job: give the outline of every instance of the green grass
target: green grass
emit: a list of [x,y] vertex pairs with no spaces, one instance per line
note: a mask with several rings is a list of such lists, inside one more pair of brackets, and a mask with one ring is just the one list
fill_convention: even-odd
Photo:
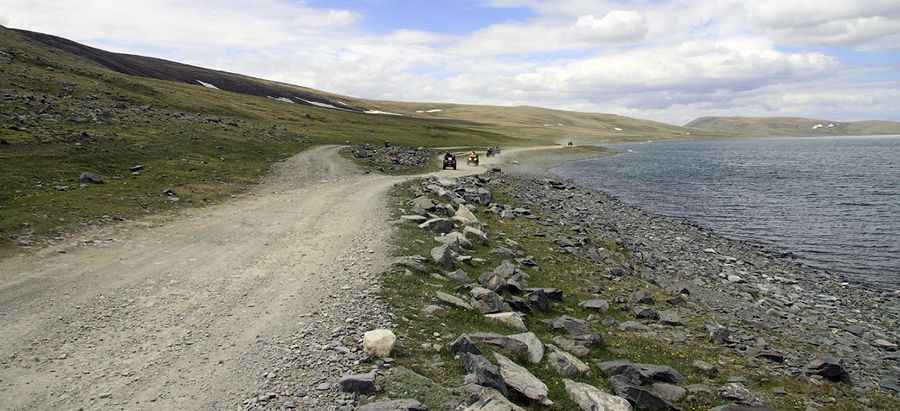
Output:
[[[85,225],[136,217],[165,210],[216,203],[257,183],[273,163],[318,144],[368,143],[379,144],[386,140],[398,145],[425,146],[509,144],[527,144],[517,138],[472,127],[461,121],[420,119],[352,113],[287,103],[191,85],[123,75],[105,69],[71,55],[36,45],[9,31],[0,28],[0,50],[12,58],[0,65],[0,137],[10,145],[0,145],[0,257],[17,253],[16,243],[42,242]],[[105,176],[107,184],[79,188],[78,177],[85,170]],[[160,193],[165,188],[173,188],[182,200],[174,204]],[[128,168],[139,163],[146,168],[140,175],[132,176]],[[69,186],[68,191],[57,191],[56,186]]]
[[[604,345],[593,349],[590,359],[593,371],[577,380],[610,390],[604,377],[600,375],[594,362],[621,358],[637,362],[671,365],[685,376],[682,386],[698,383],[708,384],[714,391],[732,376],[742,376],[748,379],[747,386],[774,409],[801,410],[806,408],[806,398],[835,398],[829,409],[862,409],[856,394],[849,385],[827,383],[820,385],[810,383],[804,378],[787,378],[770,371],[765,363],[745,368],[748,358],[739,357],[729,349],[713,344],[706,339],[703,324],[711,315],[700,310],[685,316],[683,328],[697,336],[683,343],[668,343],[658,337],[650,338],[594,323],[594,329],[604,337]],[[418,311],[425,305],[438,303],[432,298],[438,290],[453,294],[458,284],[435,279],[426,273],[409,275],[396,271],[387,274],[383,288],[384,297],[398,320],[396,331],[402,340],[395,355],[396,364],[412,369],[446,388],[461,385],[464,372],[459,361],[443,347],[438,353],[432,345],[445,346],[463,332],[489,331],[510,334],[518,332],[486,321],[481,314],[451,308],[448,317],[426,318]],[[518,242],[524,250],[538,262],[542,270],[524,269],[530,274],[529,287],[557,287],[565,292],[565,302],[555,303],[551,313],[530,313],[525,323],[545,343],[550,342],[555,333],[541,321],[565,314],[584,319],[593,314],[595,319],[602,316],[579,307],[578,302],[594,297],[587,289],[601,289],[600,296],[610,302],[639,288],[653,288],[632,276],[614,282],[596,274],[599,267],[586,259],[561,252],[550,242],[552,237],[535,236],[549,230],[527,219],[501,220],[480,211],[476,216],[486,224],[493,243],[497,244],[508,238]],[[398,226],[394,236],[394,255],[427,255],[434,244],[431,234],[410,223]],[[565,410],[578,409],[567,399],[561,379],[545,363],[534,365],[518,361],[548,385],[555,409]],[[470,254],[488,261],[477,268],[464,268],[473,279],[502,262],[502,258],[491,255],[488,247],[480,247]],[[414,197],[413,181],[396,188],[392,196],[394,212],[406,206],[405,202]],[[677,403],[683,410],[705,410],[723,403],[715,398],[698,398]],[[718,365],[718,377],[709,378],[692,369],[691,363],[698,359]],[[900,402],[894,397],[877,395],[871,405],[877,409],[900,409]],[[620,322],[632,319],[628,311],[616,311],[615,305],[607,315]],[[500,190],[494,189],[495,202],[519,206]],[[656,288],[653,295],[660,302],[673,295]],[[784,387],[788,394],[781,398],[770,393],[773,387]],[[613,244],[603,244],[624,258],[623,251]],[[486,350],[487,357],[493,359],[488,346]],[[432,266],[433,272],[440,273],[441,269]],[[441,404],[425,404],[435,409]]]

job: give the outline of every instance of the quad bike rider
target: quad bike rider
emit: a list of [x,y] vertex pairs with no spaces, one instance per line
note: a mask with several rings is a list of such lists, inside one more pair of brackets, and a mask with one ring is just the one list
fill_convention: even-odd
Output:
[[443,161],[443,165],[442,169],[447,170],[445,169],[451,168],[454,170],[458,169],[457,168],[457,164],[455,155],[452,153],[448,152],[444,154]]
[[473,151],[469,153],[468,157],[467,164],[470,165],[478,166],[479,162],[479,158],[477,154]]
[[492,157],[496,155],[495,149],[494,147],[490,147],[487,149],[486,156],[488,157]]

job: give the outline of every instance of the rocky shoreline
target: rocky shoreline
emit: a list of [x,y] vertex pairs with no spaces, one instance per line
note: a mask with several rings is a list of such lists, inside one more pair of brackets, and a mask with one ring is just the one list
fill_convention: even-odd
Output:
[[558,237],[555,241],[562,249],[603,262],[592,247],[583,245],[578,241],[593,235],[618,244],[630,252],[629,262],[609,271],[613,277],[620,268],[660,287],[689,294],[691,302],[704,305],[729,332],[728,345],[741,355],[750,357],[765,352],[783,364],[780,371],[788,375],[801,375],[803,366],[815,355],[827,353],[841,359],[854,378],[854,386],[863,391],[879,388],[897,393],[900,358],[896,345],[900,338],[900,294],[849,282],[840,276],[801,265],[782,253],[749,243],[725,239],[705,228],[681,219],[659,216],[625,204],[608,194],[580,187],[572,183],[536,176],[503,176],[494,182],[506,186],[511,196],[544,212],[543,222],[571,228],[571,234]]
[[510,175],[494,170],[484,175],[456,179],[429,178],[408,183],[394,197],[398,221],[398,263],[385,275],[382,293],[395,320],[388,359],[360,364],[359,374],[343,376],[341,388],[354,394],[355,405],[367,410],[424,409],[504,410],[535,409],[583,409],[646,410],[891,409],[897,406],[899,297],[893,293],[856,287],[828,273],[814,272],[777,253],[753,245],[727,240],[688,222],[647,213],[608,196],[547,175]]

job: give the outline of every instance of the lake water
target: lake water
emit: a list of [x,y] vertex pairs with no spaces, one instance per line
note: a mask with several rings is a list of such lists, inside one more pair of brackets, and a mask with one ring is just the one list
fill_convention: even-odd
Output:
[[784,251],[791,251],[805,264],[844,275],[852,279],[893,289],[900,283],[900,136],[870,137],[774,138],[636,143],[607,145],[620,153],[616,155],[570,163],[553,170],[558,174],[611,194],[625,202],[652,212],[686,218],[730,238],[760,243]]

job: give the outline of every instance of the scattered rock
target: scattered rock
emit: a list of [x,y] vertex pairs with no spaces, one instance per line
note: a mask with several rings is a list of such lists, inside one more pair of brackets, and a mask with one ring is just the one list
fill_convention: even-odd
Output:
[[527,333],[509,335],[510,338],[520,341],[526,344],[528,348],[528,361],[531,363],[536,364],[540,363],[544,355],[544,346],[538,338],[533,332],[525,332]]
[[350,375],[340,378],[339,385],[344,392],[360,394],[370,394],[377,391],[377,387],[375,383],[376,376],[374,372],[364,374]]
[[499,312],[501,313],[486,314],[485,317],[490,321],[495,322],[520,331],[528,331],[521,314],[516,312]]
[[441,301],[462,309],[471,310],[475,309],[471,305],[460,298],[440,291],[436,291],[436,297]]
[[389,357],[396,341],[396,337],[392,331],[387,329],[377,329],[365,333],[363,339],[363,349],[368,355],[382,358]]
[[609,310],[609,304],[606,300],[600,299],[592,299],[590,300],[582,301],[579,306],[586,309],[595,310],[604,313]]
[[558,375],[569,378],[586,373],[590,371],[590,367],[575,356],[560,349],[553,345],[549,345],[551,352],[548,356],[547,359],[550,366]]
[[499,364],[500,372],[506,385],[516,391],[523,395],[527,398],[548,406],[554,404],[548,397],[548,389],[546,385],[527,370],[501,354],[494,353],[495,358]]
[[507,395],[507,388],[503,378],[498,367],[491,363],[488,359],[481,355],[469,353],[464,353],[462,359],[463,367],[467,373],[472,375],[476,384],[495,389],[504,395]]
[[415,399],[398,399],[396,400],[380,401],[366,404],[359,407],[356,411],[425,411],[428,409]]
[[631,404],[624,398],[609,394],[591,385],[576,382],[568,379],[563,379],[565,389],[570,399],[577,404],[584,411],[632,411]]
[[808,374],[819,375],[827,379],[834,381],[849,381],[849,375],[843,365],[842,361],[838,360],[833,357],[827,356],[821,356],[810,362],[806,367],[806,373]]
[[82,172],[79,177],[79,182],[86,184],[104,184],[104,179],[100,175],[90,172]]

